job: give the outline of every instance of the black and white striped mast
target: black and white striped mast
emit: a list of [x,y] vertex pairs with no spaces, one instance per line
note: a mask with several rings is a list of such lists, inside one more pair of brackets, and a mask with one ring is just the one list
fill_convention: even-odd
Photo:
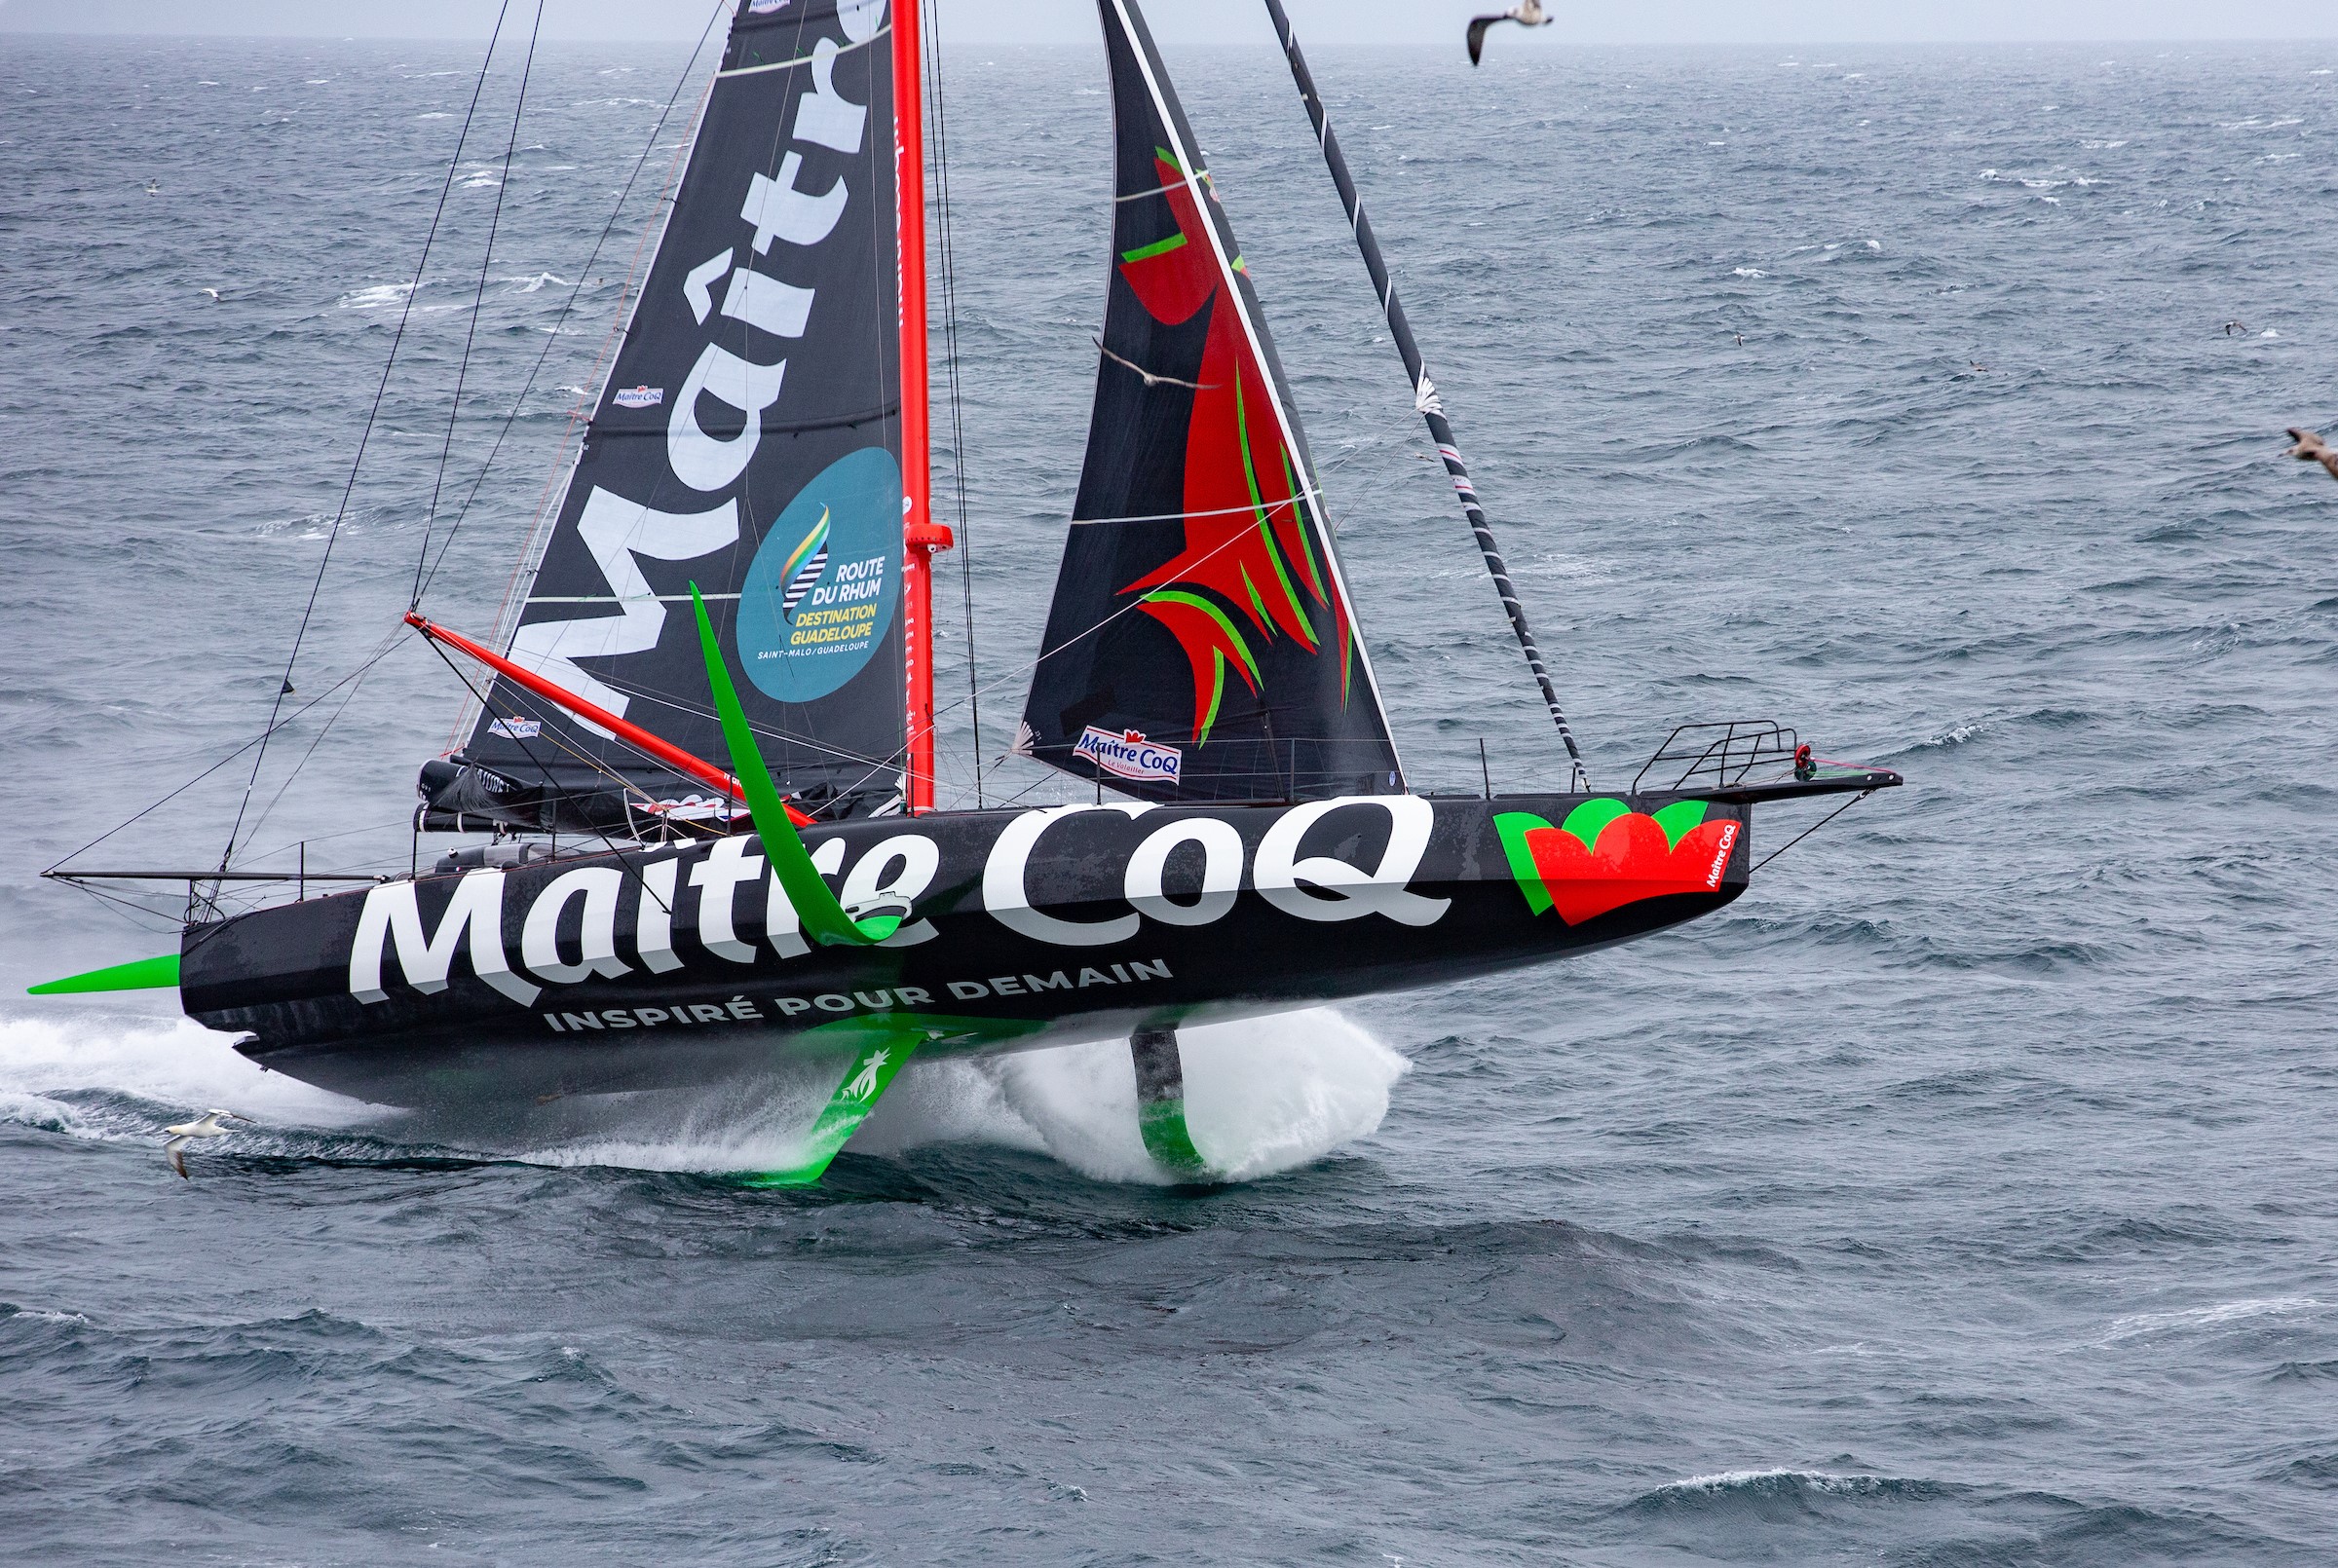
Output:
[[1588,777],[1577,742],[1564,714],[1557,693],[1434,386],[1431,382],[1347,165],[1281,0],[1264,0],[1290,66],[1414,389],[1415,408],[1422,415],[1449,474],[1512,627],[1570,758],[1574,790],[1589,791]]

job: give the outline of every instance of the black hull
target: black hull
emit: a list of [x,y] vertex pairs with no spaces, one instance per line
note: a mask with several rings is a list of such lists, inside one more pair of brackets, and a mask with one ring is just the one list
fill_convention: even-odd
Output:
[[[1705,803],[1700,828],[1627,875],[1565,846],[1567,882],[1539,885],[1520,835],[1613,810],[1595,796],[1530,796],[1491,800],[1376,797],[1300,806],[1080,807],[868,820],[808,830],[805,840],[848,906],[906,900],[911,916],[891,943],[872,948],[807,945],[751,840],[592,854],[397,882],[264,910],[186,931],[180,988],[190,1017],[246,1037],[238,1048],[268,1068],[379,1103],[475,1110],[556,1095],[671,1089],[749,1079],[794,1059],[832,1055],[874,1030],[915,1027],[923,1055],[998,1052],[1124,1035],[1139,1027],[1260,1015],[1498,972],[1613,945],[1721,908],[1747,886],[1751,805]],[[1664,797],[1629,802],[1643,840]]]

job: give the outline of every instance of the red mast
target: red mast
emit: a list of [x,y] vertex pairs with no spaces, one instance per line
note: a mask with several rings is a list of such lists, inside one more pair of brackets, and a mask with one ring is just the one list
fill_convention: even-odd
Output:
[[928,402],[927,323],[920,0],[893,0],[891,40],[900,344],[904,556],[903,584],[908,743],[907,806],[912,813],[933,809],[934,782],[931,555],[955,542],[951,529],[932,518]]

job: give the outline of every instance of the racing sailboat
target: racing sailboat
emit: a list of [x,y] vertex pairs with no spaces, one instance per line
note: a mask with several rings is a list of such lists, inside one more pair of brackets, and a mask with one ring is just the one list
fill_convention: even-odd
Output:
[[[410,611],[407,623],[462,667],[489,671],[467,740],[421,770],[417,833],[495,836],[364,886],[231,914],[194,898],[178,953],[35,988],[46,992],[175,984],[186,1011],[268,1068],[380,1103],[475,1105],[754,1080],[785,1064],[826,1063],[837,1086],[779,1181],[815,1180],[908,1059],[1127,1038],[1147,1148],[1172,1175],[1209,1176],[1184,1121],[1178,1027],[1481,975],[1613,945],[1723,908],[1748,887],[1756,803],[1896,785],[1890,770],[1823,762],[1775,724],[1686,726],[1626,788],[1597,793],[1581,772],[1543,794],[1435,796],[1409,787],[1313,462],[1241,247],[1135,0],[1098,0],[1113,104],[1114,194],[1094,405],[1065,551],[1014,750],[1092,786],[1092,800],[1026,809],[936,809],[930,558],[953,541],[930,508],[920,18],[884,0],[741,0],[660,238],[516,618],[493,647]],[[1428,424],[1570,757],[1576,747],[1280,4],[1267,1]]]

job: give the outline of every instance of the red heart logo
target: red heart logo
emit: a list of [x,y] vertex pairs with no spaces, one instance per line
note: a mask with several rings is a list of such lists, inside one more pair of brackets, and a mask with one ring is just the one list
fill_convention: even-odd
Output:
[[1634,902],[1661,895],[1717,890],[1741,824],[1727,819],[1701,824],[1673,843],[1652,817],[1628,812],[1607,822],[1594,849],[1586,850],[1575,835],[1559,828],[1530,829],[1523,836],[1536,870],[1561,917],[1571,926]]

